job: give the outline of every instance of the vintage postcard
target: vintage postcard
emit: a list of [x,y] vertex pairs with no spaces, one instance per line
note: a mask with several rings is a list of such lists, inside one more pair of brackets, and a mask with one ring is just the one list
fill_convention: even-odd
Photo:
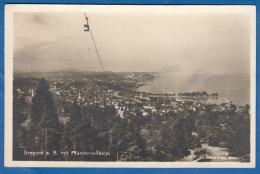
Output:
[[188,6],[128,5],[6,5],[5,10],[5,167],[84,167],[173,168],[255,168],[256,72],[256,6],[202,6],[192,5]]

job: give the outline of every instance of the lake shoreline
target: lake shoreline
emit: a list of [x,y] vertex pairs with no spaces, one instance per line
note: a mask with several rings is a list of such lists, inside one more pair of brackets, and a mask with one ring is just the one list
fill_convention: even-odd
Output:
[[[162,94],[168,95],[172,94],[187,93],[201,92],[205,91],[208,93],[218,93],[218,100],[209,100],[208,103],[214,104],[219,104],[225,101],[223,100],[228,100],[237,105],[243,105],[250,104],[250,82],[250,78],[245,74],[242,75],[238,74],[225,74],[219,75],[221,74],[199,73],[185,73],[187,72],[182,73],[178,72],[179,73],[161,73],[156,74],[152,80],[147,83],[141,85],[136,88],[136,91],[149,93],[161,95]],[[192,98],[196,100],[198,99],[193,96],[185,96],[184,99],[190,99]],[[207,102],[207,101],[200,99],[203,102]]]

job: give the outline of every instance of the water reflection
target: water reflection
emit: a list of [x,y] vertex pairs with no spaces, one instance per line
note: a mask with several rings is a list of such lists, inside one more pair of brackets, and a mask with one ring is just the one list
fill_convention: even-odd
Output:
[[[234,104],[241,105],[250,104],[250,74],[239,74],[235,73],[229,74],[198,73],[193,73],[191,74],[178,72],[180,73],[164,73],[160,74],[152,81],[146,85],[139,87],[137,91],[150,93],[155,94],[167,94],[173,96],[177,99],[182,100],[192,100],[199,101],[204,103],[219,104],[223,103],[225,98],[226,98]],[[210,93],[207,95],[204,93]],[[196,92],[201,91],[203,92]]]

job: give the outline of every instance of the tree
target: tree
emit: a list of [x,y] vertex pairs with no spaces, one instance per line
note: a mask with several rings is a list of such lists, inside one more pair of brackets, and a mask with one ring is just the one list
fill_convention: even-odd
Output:
[[25,102],[23,98],[14,98],[13,103],[13,156],[14,160],[19,160],[23,159],[23,152],[21,148],[21,147],[25,145],[25,133],[26,133],[24,128],[22,125],[26,118],[24,114],[21,113],[21,110],[24,106],[24,102]]
[[[97,133],[96,133],[94,129],[89,122],[89,120],[82,117],[80,106],[75,102],[69,106],[69,115],[70,119],[69,123],[65,126],[65,130],[63,135],[62,136],[62,140],[61,142],[63,147],[63,151],[94,151],[99,149],[100,143],[98,143]],[[88,160],[90,161],[95,160],[96,157],[92,156],[75,156],[74,155],[73,160],[79,160],[83,161],[84,160]],[[65,160],[71,159],[67,157]]]
[[[61,126],[58,120],[58,116],[54,107],[54,103],[52,94],[49,89],[47,82],[43,77],[39,83],[39,84],[34,97],[32,99],[31,113],[30,117],[31,121],[28,137],[28,145],[32,151],[45,151],[44,160],[48,160],[53,159],[54,156],[50,156],[46,155],[46,151],[51,153],[54,151],[59,151],[60,145],[59,146],[60,138],[60,132]],[[42,157],[35,157],[39,160],[43,160]]]
[[126,134],[126,138],[125,140],[127,144],[125,151],[121,156],[121,160],[126,161],[145,161],[147,157],[147,153],[145,140],[144,139],[141,135],[140,133],[141,129],[141,126],[143,126],[143,124],[141,112],[137,111],[135,116],[132,117],[130,121],[127,129],[128,133]]
[[121,155],[122,155],[127,148],[128,146],[126,137],[127,133],[126,126],[126,122],[123,120],[118,116],[116,120],[115,119],[114,124],[110,129],[109,133],[110,141],[110,150],[112,155],[111,160],[116,161],[120,160]]
[[65,124],[63,128],[63,132],[61,138],[60,147],[61,145],[61,152],[63,152],[65,154],[60,154],[62,155],[62,159],[66,161],[68,161],[72,159],[70,154],[68,154],[70,153],[66,154],[64,152],[68,151],[67,152],[71,151],[73,148],[73,143],[72,143],[70,135],[71,135],[71,132],[69,124]]

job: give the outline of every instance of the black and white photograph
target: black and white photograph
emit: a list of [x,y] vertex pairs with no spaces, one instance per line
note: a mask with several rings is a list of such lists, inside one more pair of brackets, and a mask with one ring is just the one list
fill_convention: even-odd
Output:
[[172,168],[185,167],[255,167],[255,65],[256,61],[255,54],[256,23],[254,6],[193,6],[83,5],[6,5],[5,46],[6,50],[5,61],[5,137],[5,165],[17,167],[28,166],[53,167],[168,167]]

